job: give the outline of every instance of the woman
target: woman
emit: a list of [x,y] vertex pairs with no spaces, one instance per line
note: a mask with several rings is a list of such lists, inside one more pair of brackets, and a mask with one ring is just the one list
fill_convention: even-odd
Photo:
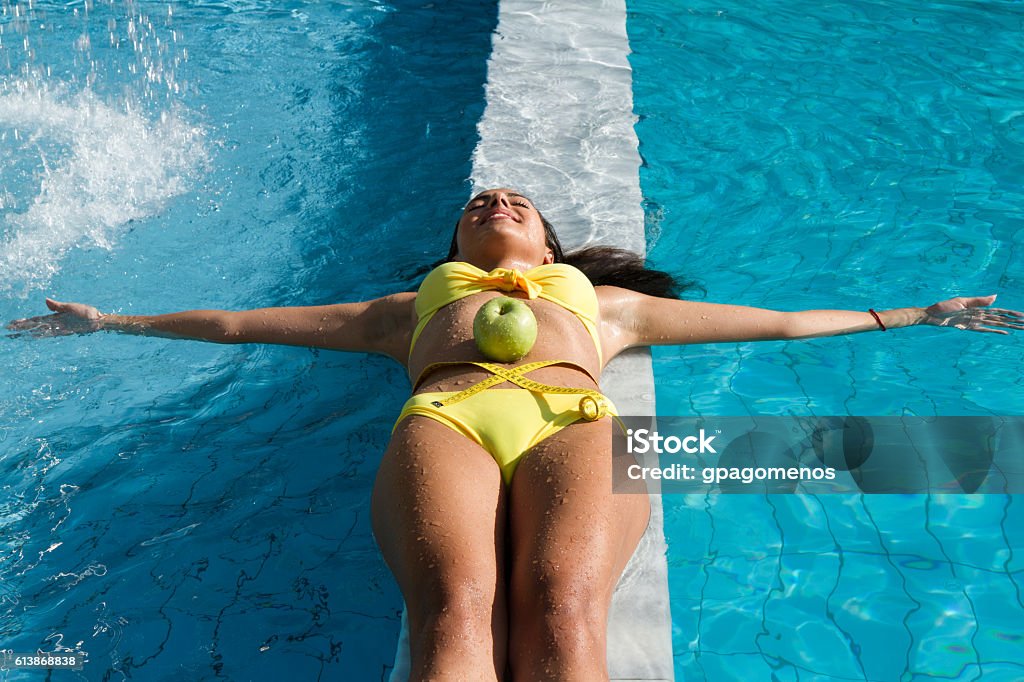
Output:
[[[996,296],[952,299],[927,307],[864,312],[825,310],[788,313],[664,298],[613,286],[594,286],[573,267],[555,264],[562,253],[547,223],[528,198],[506,188],[481,192],[464,208],[453,239],[453,258],[430,273],[417,293],[398,293],[369,302],[231,312],[205,310],[154,316],[103,315],[90,306],[46,300],[55,315],[13,322],[10,329],[57,333],[102,329],[233,343],[275,343],[387,354],[408,368],[414,393],[396,424],[379,469],[372,499],[373,531],[405,597],[409,615],[412,679],[495,680],[509,670],[515,679],[606,680],[605,631],[612,591],[647,524],[650,504],[642,495],[612,495],[610,453],[613,406],[598,393],[597,379],[606,363],[627,348],[649,345],[808,338],[927,324],[999,333],[1022,328],[1022,314],[988,307]],[[540,330],[531,352],[516,363],[485,364],[471,334],[477,310],[500,294],[528,300]]]

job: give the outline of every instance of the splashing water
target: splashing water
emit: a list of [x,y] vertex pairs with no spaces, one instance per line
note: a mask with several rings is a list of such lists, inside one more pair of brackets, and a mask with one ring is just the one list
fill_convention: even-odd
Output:
[[[34,2],[0,2],[0,70],[10,75],[0,75],[0,248],[0,294],[19,290],[22,297],[46,285],[60,269],[62,259],[72,248],[112,248],[131,222],[158,214],[171,198],[186,191],[207,160],[204,129],[188,122],[190,112],[179,102],[188,88],[176,78],[177,69],[187,58],[186,49],[177,47],[180,35],[170,28],[170,7],[162,27],[146,16],[135,2],[86,2],[75,8],[60,6],[47,13]],[[69,21],[79,34],[73,37],[64,23]]]

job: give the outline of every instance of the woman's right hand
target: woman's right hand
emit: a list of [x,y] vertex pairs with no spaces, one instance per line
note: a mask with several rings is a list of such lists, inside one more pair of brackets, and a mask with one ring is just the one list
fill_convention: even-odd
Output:
[[7,325],[7,329],[17,332],[26,332],[37,337],[42,337],[89,333],[98,330],[103,316],[95,307],[79,303],[64,303],[48,298],[44,300],[47,306],[54,314],[21,319],[12,321]]

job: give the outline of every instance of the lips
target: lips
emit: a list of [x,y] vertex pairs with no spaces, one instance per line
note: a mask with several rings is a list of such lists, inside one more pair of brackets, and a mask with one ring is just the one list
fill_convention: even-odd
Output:
[[484,223],[496,220],[506,219],[518,222],[518,219],[510,212],[499,209],[488,212],[481,221]]

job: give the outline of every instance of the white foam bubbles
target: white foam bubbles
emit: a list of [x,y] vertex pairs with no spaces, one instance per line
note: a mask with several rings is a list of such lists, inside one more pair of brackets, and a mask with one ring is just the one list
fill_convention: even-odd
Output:
[[16,292],[23,296],[46,285],[61,266],[61,260],[72,248],[93,247],[112,248],[131,222],[160,213],[171,198],[184,192],[208,160],[203,129],[187,122],[191,115],[181,104],[188,89],[177,73],[187,60],[187,52],[171,22],[173,12],[151,18],[135,0],[86,0],[85,4],[41,5],[33,0],[0,0],[0,294]]
[[0,180],[0,293],[20,291],[22,296],[45,285],[59,269],[61,258],[72,248],[93,245],[109,249],[132,221],[158,214],[170,199],[186,190],[190,179],[204,166],[207,156],[203,129],[190,124],[174,111],[165,111],[154,119],[122,103],[113,106],[88,91],[68,92],[62,87],[21,83],[0,84],[0,142],[15,159],[30,182],[18,182],[14,193]]

